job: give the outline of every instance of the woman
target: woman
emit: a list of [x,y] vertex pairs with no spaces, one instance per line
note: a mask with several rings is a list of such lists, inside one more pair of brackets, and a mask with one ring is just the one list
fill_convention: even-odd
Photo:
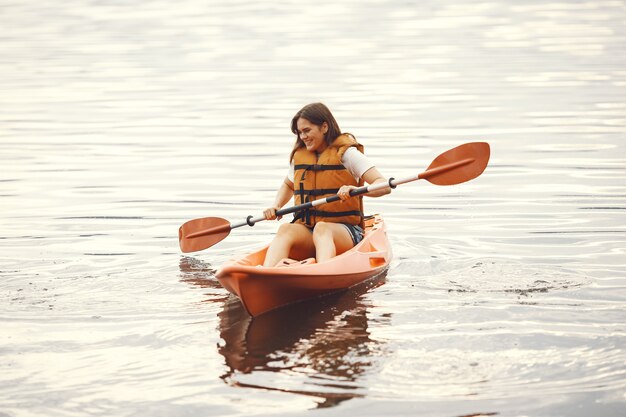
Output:
[[[292,223],[281,225],[266,254],[264,266],[274,266],[280,264],[285,258],[304,259],[314,256],[318,262],[322,262],[348,250],[357,244],[363,237],[363,215],[362,196],[350,198],[349,192],[364,183],[373,184],[387,181],[363,153],[363,148],[351,134],[343,134],[330,110],[323,103],[312,103],[302,108],[292,119],[291,130],[297,137],[290,159],[291,163],[289,172],[277,193],[273,207],[264,210],[265,219],[271,220],[276,218],[276,211],[282,207],[293,197],[295,205],[337,194],[341,200],[297,213]],[[390,193],[390,187],[364,195],[377,197]]]

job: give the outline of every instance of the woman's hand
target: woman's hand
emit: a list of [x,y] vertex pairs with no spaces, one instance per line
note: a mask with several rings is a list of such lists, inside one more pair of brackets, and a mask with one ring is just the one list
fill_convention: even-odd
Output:
[[343,185],[339,190],[337,194],[342,201],[347,199],[351,197],[349,193],[350,193],[351,190],[355,189],[359,188],[358,187],[350,185]]
[[266,220],[275,220],[273,219],[279,220],[283,217],[281,216],[276,216],[276,211],[280,209],[277,207],[271,207],[266,209],[265,209],[263,213]]

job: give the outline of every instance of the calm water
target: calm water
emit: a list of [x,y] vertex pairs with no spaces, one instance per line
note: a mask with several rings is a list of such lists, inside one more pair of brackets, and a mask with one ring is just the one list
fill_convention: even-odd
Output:
[[[381,415],[622,416],[626,409],[626,5],[625,1],[388,2],[384,1],[305,2],[201,1],[68,1],[57,3],[0,1],[0,416],[236,416],[290,414],[377,416]],[[474,182],[442,188],[423,182],[402,186],[385,198],[367,200],[368,211],[384,213],[396,257],[386,277],[350,292],[252,320],[214,279],[215,269],[228,258],[252,250],[270,239],[278,225],[268,222],[236,231],[214,248],[186,257],[178,250],[177,229],[186,219],[216,215],[237,222],[269,205],[284,175],[291,143],[290,118],[303,104],[320,100],[331,106],[343,129],[357,135],[384,175],[400,177],[420,172],[441,152],[468,141],[485,140],[493,146],[490,167]]]

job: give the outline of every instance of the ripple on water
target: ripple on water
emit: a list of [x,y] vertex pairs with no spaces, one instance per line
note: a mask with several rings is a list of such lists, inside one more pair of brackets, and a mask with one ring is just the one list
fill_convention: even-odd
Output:
[[[390,398],[410,398],[427,400],[462,398],[485,399],[514,398],[521,388],[530,395],[541,397],[596,389],[600,390],[605,386],[626,386],[623,381],[626,371],[618,364],[623,362],[625,355],[619,348],[593,348],[580,345],[569,347],[554,345],[539,349],[518,348],[515,337],[509,346],[494,346],[488,338],[483,341],[480,349],[477,337],[466,337],[462,346],[456,345],[444,346],[446,339],[437,347],[417,341],[412,349],[404,348],[398,359],[387,364],[381,373],[382,381],[373,389],[374,394]],[[400,379],[417,381],[410,386],[389,388],[391,382]]]
[[453,271],[442,271],[441,278],[448,280],[448,292],[496,293],[528,296],[534,293],[543,293],[564,291],[576,289],[591,283],[591,279],[578,271],[569,270],[552,265],[536,265],[503,259],[498,260],[492,259],[484,259],[478,262],[472,262],[462,265],[458,265]]
[[[590,302],[579,294],[594,281],[583,273],[553,265],[539,265],[496,258],[453,262],[432,258],[421,262],[402,258],[390,271],[391,283],[385,287],[388,291],[375,292],[372,296],[377,307],[392,309],[393,327],[374,327],[372,334],[382,340],[394,340],[392,347],[396,354],[382,366],[381,379],[371,390],[371,394],[387,398],[434,400],[471,397],[476,400],[514,398],[521,388],[533,395],[558,395],[588,390],[606,386],[626,386],[623,380],[626,370],[622,365],[626,355],[610,334],[621,335],[616,339],[624,339],[624,330],[620,324],[621,313],[615,309],[613,303]],[[417,381],[410,387],[388,388],[397,380]],[[397,298],[400,291],[407,293],[407,297]]]
[[[0,328],[2,412],[11,415],[250,415],[335,406],[334,415],[410,415],[430,409],[429,415],[621,415],[624,402],[626,250],[623,214],[626,206],[624,3],[618,0],[549,2],[443,0],[435,2],[335,1],[302,2],[204,1],[200,0],[132,2],[68,0],[61,7],[34,0],[19,0],[3,6],[0,78]],[[387,197],[367,200],[367,208],[385,215],[396,258],[383,286],[253,321],[215,279],[215,270],[226,258],[255,249],[275,233],[276,223],[238,230],[212,249],[190,256],[180,256],[176,232],[184,220],[211,215],[239,221],[273,201],[287,169],[287,153],[294,140],[288,125],[292,114],[308,101],[329,103],[342,129],[355,133],[384,175],[402,177],[424,169],[439,153],[465,142],[483,139],[493,145],[490,165],[479,179],[454,187],[437,187],[424,181],[400,187]]]

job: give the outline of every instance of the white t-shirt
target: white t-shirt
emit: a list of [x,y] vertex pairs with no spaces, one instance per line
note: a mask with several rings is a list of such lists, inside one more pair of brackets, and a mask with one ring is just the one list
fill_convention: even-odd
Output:
[[[354,147],[349,147],[342,156],[341,162],[347,170],[356,180],[358,182],[365,172],[375,166],[364,154],[360,152]],[[293,183],[294,181],[294,164],[292,160],[287,177]]]

